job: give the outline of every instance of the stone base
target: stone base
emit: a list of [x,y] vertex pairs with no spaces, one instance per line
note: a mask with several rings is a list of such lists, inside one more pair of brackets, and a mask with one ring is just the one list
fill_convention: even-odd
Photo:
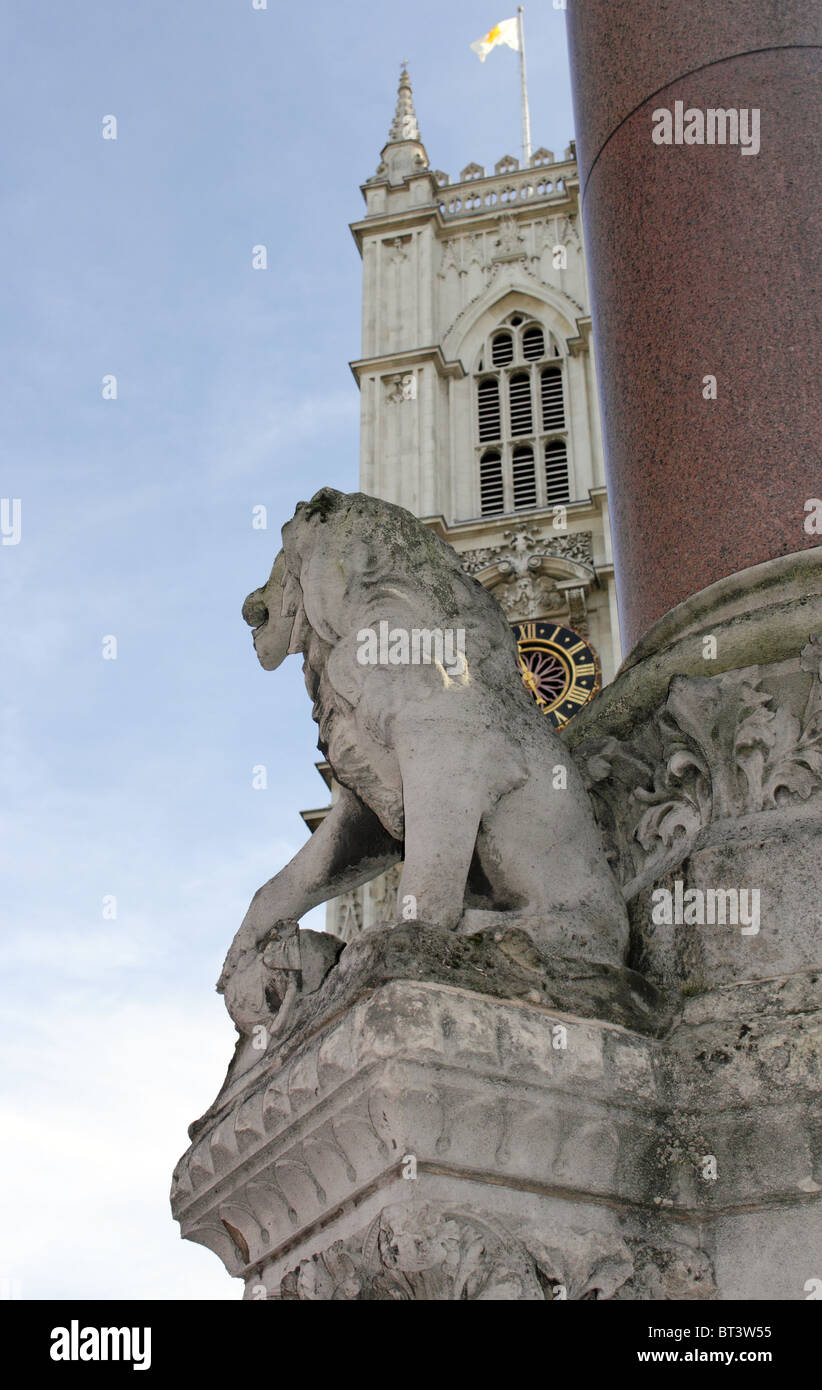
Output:
[[802,1298],[805,1280],[822,1276],[822,1118],[816,1105],[822,1022],[822,982],[816,972],[778,982],[724,988],[688,1001],[664,1037],[438,983],[398,980],[384,984],[302,1042],[285,1043],[234,1082],[213,1107],[176,1171],[172,1202],[184,1236],[214,1248],[250,1298],[379,1299]]

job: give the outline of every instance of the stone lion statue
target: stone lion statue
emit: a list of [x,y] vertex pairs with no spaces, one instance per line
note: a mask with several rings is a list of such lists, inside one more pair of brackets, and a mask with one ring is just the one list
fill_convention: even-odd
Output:
[[363,494],[344,494],[326,487],[295,509],[267,582],[248,596],[242,609],[262,668],[274,671],[288,654],[300,653],[322,750],[342,791],[327,816],[294,858],[257,891],[226,958],[218,986],[241,1033],[271,1019],[265,951],[281,924],[300,919],[309,909],[374,878],[402,858],[397,915],[468,933],[512,923],[527,930],[542,953],[620,964],[627,944],[627,916],[620,892],[604,856],[589,801],[570,754],[522,684],[512,631],[494,597],[461,569],[456,553],[405,509]]

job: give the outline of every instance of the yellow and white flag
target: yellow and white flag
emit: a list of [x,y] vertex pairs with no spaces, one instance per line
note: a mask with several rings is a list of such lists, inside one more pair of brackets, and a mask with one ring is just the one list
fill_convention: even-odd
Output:
[[484,62],[488,53],[497,45],[505,45],[519,52],[520,47],[518,19],[510,18],[499,22],[485,35],[470,45],[471,49],[476,52],[480,60]]

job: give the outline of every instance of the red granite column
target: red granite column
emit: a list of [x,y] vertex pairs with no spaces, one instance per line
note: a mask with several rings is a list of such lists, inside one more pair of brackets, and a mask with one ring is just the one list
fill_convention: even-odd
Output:
[[[806,530],[805,501],[822,496],[821,320],[822,6],[818,0],[567,0],[584,222],[589,263],[623,641],[627,652],[665,612],[698,590],[745,567],[820,544],[822,538]],[[670,110],[673,140],[700,131],[692,110],[759,111],[759,153],[744,153],[742,144],[654,143],[653,130],[664,135],[662,108]]]

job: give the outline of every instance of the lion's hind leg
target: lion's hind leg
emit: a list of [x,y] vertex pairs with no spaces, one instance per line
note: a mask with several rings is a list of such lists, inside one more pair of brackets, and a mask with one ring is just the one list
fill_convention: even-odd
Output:
[[465,912],[460,929],[466,934],[507,924],[523,926],[545,952],[615,964],[622,962],[627,941],[627,913],[618,885],[602,857],[598,834],[579,781],[569,777],[567,787],[556,787],[544,775],[503,797],[484,815],[478,834],[477,851],[482,870],[491,887],[491,912],[471,908]]
[[452,771],[453,753],[453,749],[440,760],[432,749],[425,758],[411,757],[402,765],[405,830],[404,861],[398,896],[398,917],[422,921],[448,928],[457,928],[463,911],[466,886],[487,791],[472,777]]

